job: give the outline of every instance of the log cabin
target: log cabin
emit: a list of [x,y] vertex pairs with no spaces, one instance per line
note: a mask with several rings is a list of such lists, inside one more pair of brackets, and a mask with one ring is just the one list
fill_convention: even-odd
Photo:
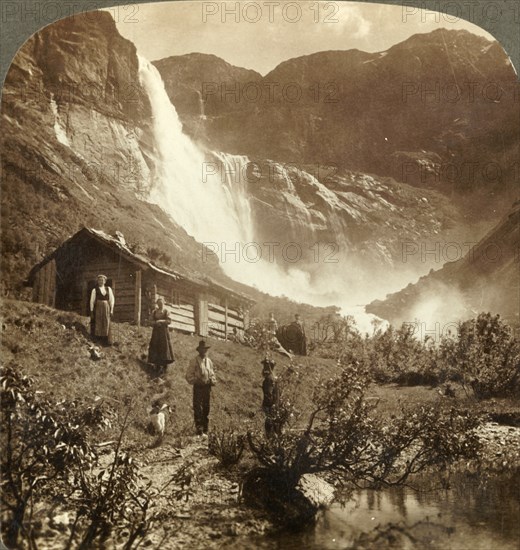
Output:
[[31,269],[26,284],[32,287],[33,301],[63,310],[76,312],[82,315],[89,315],[89,298],[98,274],[103,273],[108,277],[107,285],[111,287],[115,296],[114,321],[142,324],[149,318],[159,297],[163,298],[172,320],[171,327],[182,332],[196,334],[202,337],[211,336],[227,339],[234,329],[240,334],[247,327],[249,310],[254,303],[250,297],[228,288],[208,277],[183,273],[157,266],[146,256],[132,252],[119,232],[113,237],[101,231],[84,227]]

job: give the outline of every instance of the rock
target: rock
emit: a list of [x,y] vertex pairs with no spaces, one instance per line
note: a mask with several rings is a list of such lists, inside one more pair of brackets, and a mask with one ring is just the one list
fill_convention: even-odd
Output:
[[260,507],[271,514],[273,521],[280,523],[287,527],[294,528],[313,522],[320,508],[330,505],[334,496],[334,488],[318,476],[309,474],[302,476],[296,485],[291,488],[288,479],[282,474],[278,480],[272,472],[262,468],[250,471],[244,482],[242,490],[245,502],[250,505]]
[[315,474],[305,474],[300,480],[296,488],[317,508],[321,508],[330,506],[334,499],[334,488],[327,482]]

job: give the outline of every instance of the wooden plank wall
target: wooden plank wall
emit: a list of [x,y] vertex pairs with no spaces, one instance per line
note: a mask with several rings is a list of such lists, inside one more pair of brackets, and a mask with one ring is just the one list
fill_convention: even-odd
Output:
[[204,293],[200,293],[197,298],[195,310],[195,320],[196,332],[199,336],[204,337],[208,336],[209,332],[208,319],[208,302],[207,297]]
[[170,326],[175,329],[184,332],[194,334],[196,331],[194,316],[194,306],[186,304],[182,305],[172,304],[165,303],[165,306],[168,310],[172,321]]
[[[208,303],[208,331],[209,335],[224,339],[226,339],[232,332],[235,327],[241,333],[244,329],[244,324],[243,317],[238,310],[231,307],[222,306],[212,303]],[[226,324],[227,326],[227,335],[226,332]]]
[[194,294],[190,293],[186,285],[181,282],[170,281],[160,278],[155,279],[154,290],[155,299],[162,298],[169,313],[172,321],[170,327],[186,333],[196,333],[195,312],[195,298]]
[[56,263],[54,258],[42,266],[42,268],[36,273],[33,288],[33,301],[53,307],[55,306],[56,290]]
[[[87,287],[89,281],[95,281],[100,272],[105,274],[111,283],[115,298],[114,320],[118,322],[147,322],[148,311],[154,310],[156,298],[162,297],[172,319],[171,327],[180,331],[199,335],[204,337],[209,335],[224,339],[232,333],[234,328],[243,333],[247,321],[236,303],[228,304],[227,298],[208,295],[195,285],[186,281],[174,280],[152,271],[141,272],[138,266],[127,260],[116,252],[93,242],[87,245],[74,255],[66,257],[62,260],[48,262],[36,273],[33,288],[33,300],[55,307],[56,301],[56,293],[59,292],[59,306],[88,316],[88,303],[90,298]],[[76,260],[69,262],[72,257]]]

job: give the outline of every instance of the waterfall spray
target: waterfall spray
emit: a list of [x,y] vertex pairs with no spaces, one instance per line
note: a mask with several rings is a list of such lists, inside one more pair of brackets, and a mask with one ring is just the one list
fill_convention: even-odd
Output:
[[344,313],[354,313],[359,324],[367,327],[372,316],[368,316],[357,307],[354,312],[351,307],[346,305],[346,299],[352,299],[345,286],[343,274],[339,271],[332,277],[326,275],[319,284],[313,283],[309,272],[290,263],[283,267],[275,262],[260,258],[251,259],[244,251],[255,249],[255,233],[247,183],[247,170],[249,159],[244,156],[213,152],[204,152],[184,133],[178,115],[167,94],[160,73],[150,62],[139,56],[139,75],[141,84],[148,94],[152,111],[155,148],[156,177],[149,194],[149,200],[161,206],[182,227],[199,242],[214,245],[221,251],[225,247],[228,251],[227,257],[220,254],[222,268],[232,278],[273,295],[284,295],[295,300],[323,306],[334,304],[343,308]]

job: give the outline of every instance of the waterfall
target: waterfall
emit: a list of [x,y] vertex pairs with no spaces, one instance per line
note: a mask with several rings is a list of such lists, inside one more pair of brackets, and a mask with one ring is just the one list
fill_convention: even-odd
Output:
[[172,218],[199,242],[207,242],[245,243],[253,238],[252,222],[244,175],[243,164],[248,162],[247,157],[219,154],[209,157],[202,152],[190,138],[183,133],[182,126],[176,111],[169,99],[159,72],[150,62],[139,56],[139,78],[150,99],[153,119],[153,127],[158,167],[157,176],[150,193],[149,199],[171,214]]
[[[199,242],[214,245],[224,271],[234,279],[257,288],[272,295],[284,295],[294,300],[322,306],[334,304],[342,306],[349,289],[345,288],[344,275],[340,268],[333,273],[324,273],[318,284],[311,282],[311,276],[305,266],[283,265],[262,258],[250,259],[245,253],[246,247],[253,245],[250,250],[254,252],[255,234],[247,183],[247,171],[249,160],[246,156],[235,155],[219,152],[204,152],[184,133],[177,113],[168,96],[159,72],[150,62],[139,56],[139,76],[141,84],[147,93],[151,104],[155,147],[156,175],[148,198],[169,213],[175,221]],[[356,310],[356,319],[366,326],[371,317]],[[342,308],[345,314],[351,311],[350,306]],[[222,254],[223,247],[228,249],[229,255]]]

